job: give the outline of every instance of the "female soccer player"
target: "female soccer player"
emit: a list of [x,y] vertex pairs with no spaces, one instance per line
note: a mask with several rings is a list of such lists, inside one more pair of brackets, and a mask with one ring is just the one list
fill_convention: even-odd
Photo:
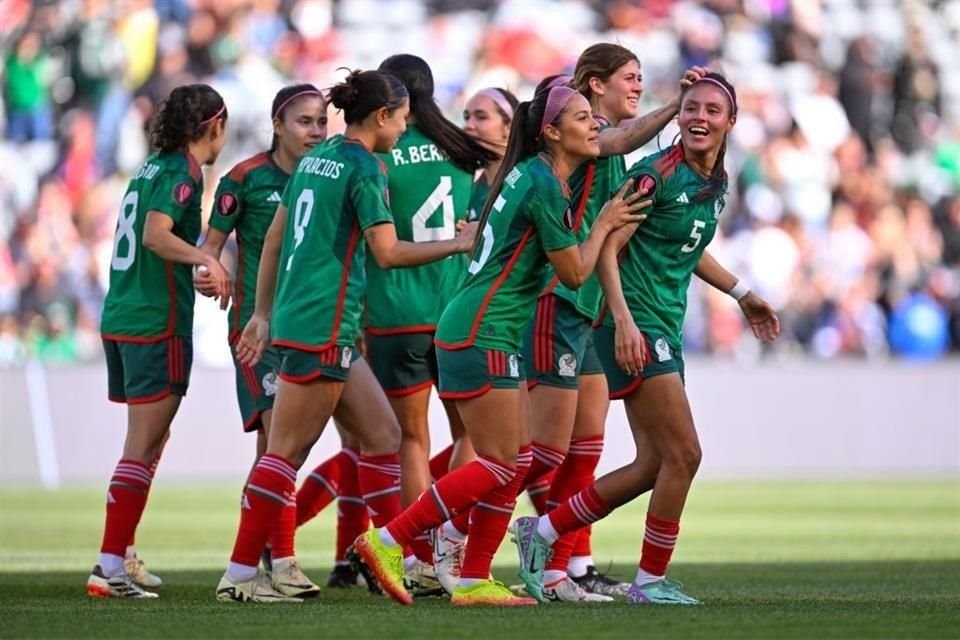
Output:
[[[524,354],[532,411],[533,463],[527,479],[530,483],[557,469],[547,502],[556,505],[590,484],[602,453],[604,428],[609,403],[606,381],[594,348],[592,325],[597,316],[602,293],[596,277],[592,277],[577,291],[569,290],[548,268],[536,313],[524,337]],[[569,179],[574,208],[574,230],[584,238],[601,208],[622,184],[626,168],[623,156],[649,141],[676,115],[680,102],[680,93],[670,103],[623,128],[616,128],[619,123],[635,118],[643,87],[639,60],[633,52],[616,44],[599,43],[586,49],[579,58],[570,84],[587,98],[601,129],[601,157],[582,165]],[[568,536],[555,546],[544,584],[544,597],[552,601],[609,601],[611,595],[624,595],[629,585],[606,577],[593,566],[590,550],[590,530]],[[702,75],[703,69],[693,68],[681,80],[681,90]],[[579,548],[576,563],[570,562],[575,542]]]
[[539,570],[550,547],[560,536],[605,517],[613,510],[652,488],[640,567],[626,598],[632,603],[697,604],[697,600],[682,593],[679,584],[664,578],[678,536],[680,515],[702,453],[684,389],[681,329],[685,313],[687,287],[693,273],[736,299],[758,338],[769,342],[779,334],[779,323],[774,310],[703,251],[714,235],[727,188],[724,160],[727,136],[736,122],[737,105],[734,87],[721,75],[713,71],[684,90],[679,117],[680,143],[641,161],[630,170],[627,184],[651,196],[654,203],[648,219],[642,226],[631,225],[610,236],[602,251],[600,274],[609,309],[596,333],[597,348],[613,399],[623,398],[637,449],[636,461],[599,479],[546,516],[518,519],[515,525],[521,558],[521,577],[534,593],[542,587]]
[[[300,158],[326,138],[326,103],[320,90],[308,83],[282,88],[273,99],[272,109],[273,139],[270,149],[244,160],[231,169],[219,182],[207,235],[200,249],[219,259],[230,232],[236,232],[239,262],[229,317],[229,340],[236,371],[236,390],[244,432],[257,432],[257,460],[264,453],[272,415],[279,357],[276,349],[268,348],[259,362],[252,367],[238,361],[235,347],[243,328],[253,313],[257,275],[265,237],[290,176]],[[294,544],[297,505],[292,503],[286,507],[270,537],[272,586],[283,595],[298,597],[315,596],[320,590],[304,574],[295,557]],[[200,293],[210,293],[208,279],[201,276],[196,283]]]
[[107,490],[105,527],[100,557],[86,584],[90,596],[148,598],[157,597],[136,584],[124,568],[124,553],[140,521],[153,476],[151,469],[159,455],[187,387],[192,361],[193,290],[191,272],[193,264],[208,268],[216,291],[225,302],[230,296],[230,279],[221,263],[195,246],[201,227],[202,165],[214,163],[226,140],[227,109],[221,95],[205,84],[178,86],[160,106],[151,126],[151,143],[159,150],[147,158],[132,178],[121,205],[111,261],[110,284],[100,325],[107,362],[109,399],[128,404],[128,428],[123,451]]
[[[441,313],[462,282],[467,264],[466,256],[457,256],[408,269],[382,269],[375,260],[367,259],[366,338],[368,359],[398,418],[402,433],[400,452],[402,499],[406,507],[431,485],[428,410],[431,389],[437,380],[434,332]],[[399,78],[411,97],[406,130],[390,152],[379,156],[387,168],[390,206],[400,241],[424,242],[454,239],[458,223],[466,218],[473,175],[486,162],[496,155],[473,140],[443,116],[433,97],[434,83],[430,68],[423,58],[403,53],[386,58],[378,69]],[[437,587],[432,568],[433,556],[426,534],[410,545],[420,562],[408,561],[409,581]],[[452,402],[446,401],[445,406],[454,443],[460,442],[464,427]],[[457,466],[473,458],[472,448],[458,446],[450,465]]]
[[420,534],[474,505],[464,565],[451,601],[456,605],[525,606],[537,601],[514,596],[507,588],[489,578],[490,563],[506,529],[520,484],[530,464],[528,410],[520,386],[523,376],[518,350],[523,329],[533,313],[541,269],[550,261],[565,284],[577,289],[591,273],[603,242],[613,228],[643,219],[634,213],[642,207],[637,193],[626,200],[615,197],[598,219],[585,243],[577,245],[565,181],[577,166],[598,154],[597,126],[584,96],[565,86],[538,93],[533,100],[518,107],[505,157],[480,217],[478,246],[468,270],[471,276],[444,311],[436,335],[441,397],[454,399],[479,458],[447,474],[386,527],[374,529],[359,538],[355,546],[383,589],[402,605],[413,602],[402,583],[402,549]]
[[[389,207],[385,169],[374,153],[388,153],[405,129],[409,102],[406,89],[394,76],[376,71],[355,71],[330,91],[331,102],[345,113],[347,131],[307,154],[296,167],[266,237],[258,276],[255,308],[236,349],[240,362],[254,365],[271,339],[281,354],[279,379],[267,449],[252,472],[244,492],[239,531],[230,564],[217,589],[217,600],[280,602],[296,600],[277,593],[257,565],[271,528],[294,493],[296,473],[336,408],[349,373],[369,374],[362,360],[354,358],[365,286],[364,263],[367,245],[381,267],[414,266],[468,251],[472,245],[472,229],[449,240],[417,243],[398,241]],[[372,421],[351,424],[361,445],[359,477],[373,523],[381,524],[400,511],[398,443],[388,423]],[[371,374],[356,378],[373,402],[383,393]]]
[[471,190],[467,218],[467,220],[478,220],[494,179],[498,173],[509,137],[513,118],[519,103],[518,99],[507,89],[490,87],[482,89],[476,93],[466,102],[463,113],[465,133],[496,154],[496,158],[486,162],[479,176],[474,182]]

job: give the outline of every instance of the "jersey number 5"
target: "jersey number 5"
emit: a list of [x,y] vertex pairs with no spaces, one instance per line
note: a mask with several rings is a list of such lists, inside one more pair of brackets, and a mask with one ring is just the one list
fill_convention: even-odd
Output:
[[681,251],[687,253],[693,252],[698,246],[702,238],[701,231],[706,225],[705,221],[698,220],[693,221],[693,227],[690,233],[691,241],[681,247]]
[[[452,179],[448,176],[442,176],[438,185],[414,214],[412,220],[412,233],[414,242],[423,242],[447,240],[455,238],[455,212],[452,191]],[[442,208],[442,227],[428,227],[427,222],[434,214],[438,208]]]
[[[482,234],[482,244],[479,256],[471,262],[468,268],[469,274],[473,275],[480,271],[488,260],[491,254],[495,240],[493,227],[488,215],[486,223],[483,227]],[[507,201],[503,197],[498,195],[491,212],[501,212]]]
[[[115,237],[111,262],[112,269],[118,271],[125,271],[131,267],[136,257],[137,241],[135,226],[138,203],[138,194],[135,190],[127,194],[122,202]],[[120,255],[121,240],[126,240],[126,255]]]
[[312,189],[303,189],[300,194],[295,204],[293,221],[294,229],[294,246],[287,261],[286,270],[290,271],[296,249],[301,245],[305,235],[305,229],[311,218],[314,205],[314,193]]

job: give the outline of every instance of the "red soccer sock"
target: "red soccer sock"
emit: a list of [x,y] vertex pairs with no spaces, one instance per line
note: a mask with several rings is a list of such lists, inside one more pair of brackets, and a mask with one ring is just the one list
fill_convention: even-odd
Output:
[[468,534],[470,523],[470,516],[473,509],[467,509],[450,519],[450,523],[464,536]]
[[588,557],[592,556],[592,548],[591,544],[592,534],[592,524],[579,530],[573,550],[572,557]]
[[390,534],[400,545],[407,546],[420,534],[448,520],[455,514],[467,511],[483,497],[495,489],[509,484],[515,475],[515,469],[487,456],[479,455],[477,459],[452,471],[432,486],[401,514],[386,526]]
[[612,510],[597,492],[594,485],[591,485],[575,495],[547,515],[550,524],[556,532],[560,536],[597,521],[609,514]]
[[345,455],[341,471],[340,490],[337,511],[337,528],[335,558],[335,562],[346,562],[346,551],[353,543],[357,537],[369,528],[370,520],[366,505],[362,498],[357,467],[359,456],[355,451],[346,448],[342,451]]
[[297,493],[296,500],[296,526],[299,527],[312,519],[334,500],[338,495],[344,461],[349,456],[342,449],[340,452],[320,464],[305,479]]
[[[149,473],[151,480],[151,487],[152,485],[152,481],[154,477],[161,457],[158,455],[149,467]],[[136,527],[131,534],[126,547],[132,547],[135,545]],[[145,508],[145,504],[149,497],[150,487],[148,487],[144,499],[144,510]]]
[[[601,457],[603,446],[603,436],[578,439],[573,440],[567,457],[557,470],[548,501],[559,505],[594,483],[594,473]],[[584,530],[568,532],[559,538],[553,545],[554,554],[546,566],[547,570],[566,571],[570,559],[575,545]]]
[[126,548],[131,540],[142,515],[152,479],[149,467],[137,461],[122,459],[118,463],[109,484],[106,502],[106,517],[101,549],[101,553],[124,557]]
[[645,534],[642,546],[642,553],[639,565],[642,570],[653,576],[665,576],[674,549],[677,541],[679,530],[679,521],[661,519],[649,513],[647,513]]
[[271,549],[271,555],[274,560],[295,557],[295,547],[294,543],[297,524],[297,507],[296,498],[292,497],[282,509],[279,517],[274,524],[270,532],[269,541]]
[[370,517],[376,527],[382,527],[398,515],[402,511],[400,479],[400,462],[399,455],[395,453],[381,456],[360,456],[358,466],[359,482]]
[[449,468],[454,449],[454,445],[452,444],[430,459],[429,464],[430,474],[435,482],[444,476],[449,472]]
[[487,579],[490,574],[490,568],[494,556],[502,541],[510,522],[526,472],[531,466],[532,456],[531,447],[527,445],[521,448],[518,454],[516,474],[509,484],[495,489],[481,499],[474,508],[472,512],[461,577],[468,579]]
[[528,485],[526,489],[528,496],[538,515],[543,515],[549,510],[548,505],[548,498],[550,494],[551,485],[555,476],[555,472],[550,472],[543,476],[538,480]]
[[272,454],[265,454],[256,464],[245,489],[243,497],[239,530],[231,558],[232,563],[253,567],[257,565],[270,533],[284,508],[295,494],[296,469],[290,462],[279,456]]
[[548,474],[551,473],[561,465],[566,456],[566,452],[548,446],[534,441],[531,446],[532,454],[532,463],[523,486],[525,488],[541,479]]

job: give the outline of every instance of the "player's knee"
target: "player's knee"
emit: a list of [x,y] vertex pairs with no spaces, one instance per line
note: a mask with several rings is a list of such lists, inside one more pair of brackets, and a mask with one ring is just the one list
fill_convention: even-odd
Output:
[[363,434],[358,434],[359,445],[362,453],[369,456],[380,455],[389,455],[399,452],[401,441],[401,431],[399,425],[394,421],[385,421],[376,429]]
[[702,451],[699,443],[695,440],[680,443],[674,448],[669,457],[669,464],[690,479],[695,476],[699,468],[702,458]]

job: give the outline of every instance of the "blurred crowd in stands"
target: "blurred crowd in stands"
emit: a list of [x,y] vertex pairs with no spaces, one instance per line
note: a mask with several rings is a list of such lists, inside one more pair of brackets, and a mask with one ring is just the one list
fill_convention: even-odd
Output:
[[[337,67],[374,67],[389,54],[410,51],[430,61],[437,80],[437,100],[455,122],[469,93],[484,86],[507,86],[525,100],[542,76],[571,69],[580,51],[596,41],[615,41],[638,53],[645,78],[641,113],[663,104],[675,91],[683,69],[694,64],[716,67],[734,80],[741,108],[726,160],[732,187],[713,252],[780,310],[783,338],[766,352],[754,343],[731,300],[698,284],[691,289],[686,338],[688,353],[707,352],[739,358],[809,356],[823,358],[841,356],[934,358],[960,349],[960,2],[893,0],[614,0],[587,2],[570,0],[195,0],[0,0],[0,82],[3,88],[0,153],[0,366],[16,365],[31,357],[55,364],[101,359],[98,327],[119,201],[130,175],[149,152],[143,129],[152,109],[177,84],[208,81],[224,94],[230,111],[230,140],[217,165],[206,172],[208,200],[220,176],[234,163],[270,144],[269,104],[276,90],[287,83],[309,81],[327,87],[343,75]],[[201,305],[197,315],[198,363],[224,363],[226,319],[210,306]],[[672,143],[676,129],[669,129],[630,160]],[[331,134],[341,130],[332,114]]]

